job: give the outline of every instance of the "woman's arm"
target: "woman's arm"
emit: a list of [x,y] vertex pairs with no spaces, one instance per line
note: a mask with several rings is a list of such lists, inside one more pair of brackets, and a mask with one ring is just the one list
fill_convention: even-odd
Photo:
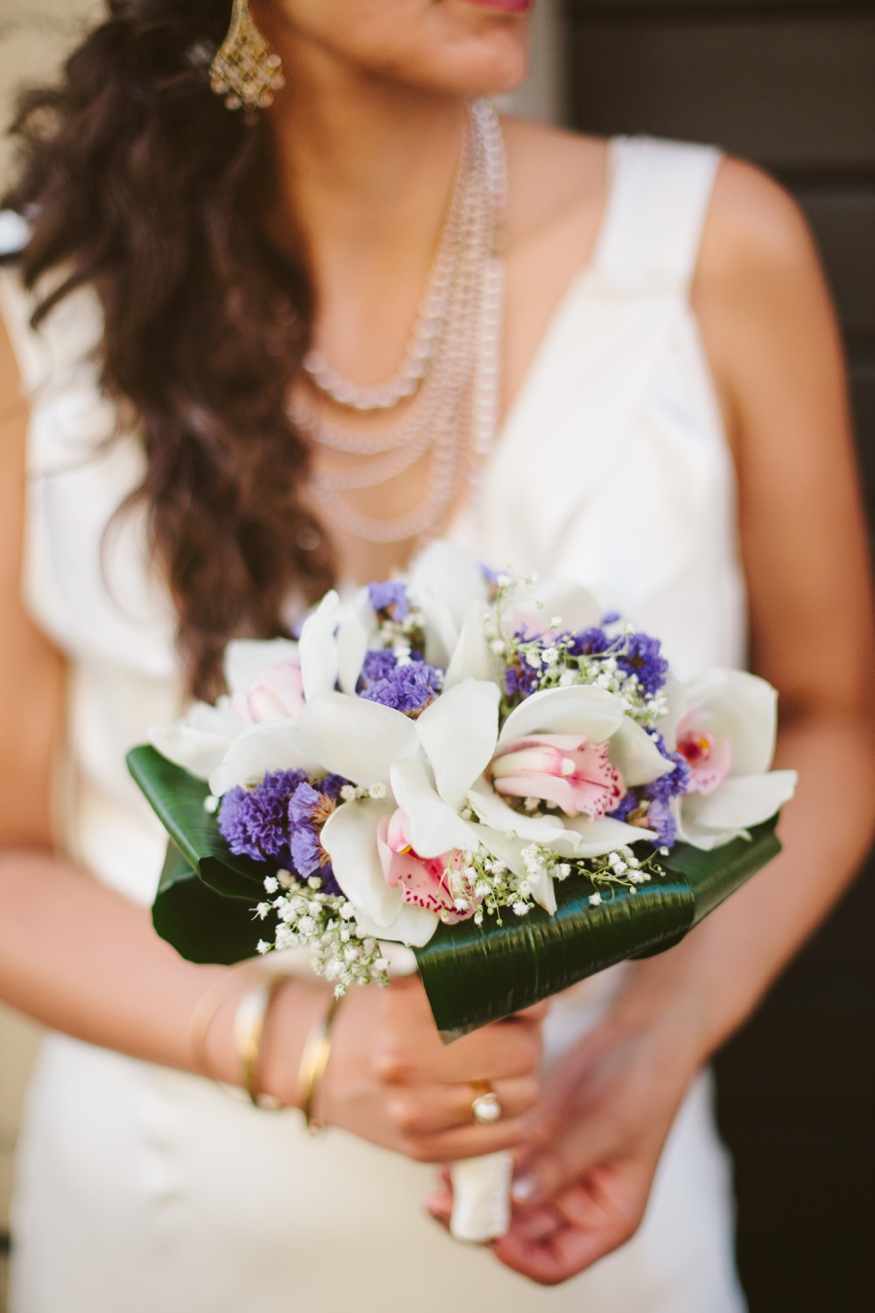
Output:
[[[509,1236],[495,1247],[503,1262],[545,1284],[564,1280],[630,1238],[640,1222],[666,1135],[692,1076],[722,1042],[748,1017],[779,972],[845,889],[866,853],[875,820],[875,746],[872,693],[873,622],[865,531],[854,462],[842,358],[835,319],[812,241],[796,206],[776,185],[748,165],[730,161],[720,170],[693,297],[735,450],[739,478],[741,540],[750,597],[754,668],[779,688],[781,723],[776,765],[799,770],[799,791],[781,819],[783,854],[669,953],[631,965],[628,986],[609,1018],[571,1053],[548,1083],[518,1167],[516,1191],[522,1206]],[[433,1202],[437,1215],[446,1214],[444,1195]]]
[[[189,964],[155,934],[147,913],[52,852],[51,780],[64,720],[64,662],[29,620],[20,599],[27,413],[20,398],[14,356],[0,322],[0,814],[0,997],[50,1027],[132,1056],[186,1070],[195,1069],[190,1022],[198,1001],[228,969]],[[385,989],[354,989],[337,1016],[332,1056],[321,1090],[320,1115],[374,1141],[423,1160],[444,1161],[514,1145],[521,1137],[520,1115],[536,1101],[539,1049],[537,1013],[497,1025],[445,1049],[440,1041],[419,981],[406,981]],[[297,1102],[297,1071],[307,1034],[328,1008],[329,990],[321,982],[295,982],[283,986],[270,1015],[265,1041],[264,1086],[287,1104]],[[218,1011],[209,1031],[209,1058],[214,1075],[233,1084],[241,1079],[231,1032],[237,994]],[[472,1079],[492,1080],[510,1116],[496,1127],[478,1127],[471,1118]]]

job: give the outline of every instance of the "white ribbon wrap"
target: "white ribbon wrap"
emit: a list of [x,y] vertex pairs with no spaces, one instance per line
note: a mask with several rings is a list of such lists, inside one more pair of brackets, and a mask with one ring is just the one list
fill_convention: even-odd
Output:
[[[511,1213],[511,1188],[513,1173],[513,1159],[508,1152],[500,1152],[460,1161],[451,1166],[450,1173],[453,1195],[453,1208],[450,1224],[451,1235],[457,1240],[470,1243],[481,1243],[502,1237],[509,1229]],[[412,951],[397,943],[381,942],[381,948],[389,963],[389,972],[392,977],[414,974],[417,969],[415,956]]]
[[456,1240],[472,1243],[482,1243],[502,1237],[509,1230],[511,1214],[511,1188],[513,1173],[513,1158],[508,1152],[501,1152],[460,1161],[452,1165],[450,1173],[453,1192],[453,1208],[450,1225],[451,1234]]

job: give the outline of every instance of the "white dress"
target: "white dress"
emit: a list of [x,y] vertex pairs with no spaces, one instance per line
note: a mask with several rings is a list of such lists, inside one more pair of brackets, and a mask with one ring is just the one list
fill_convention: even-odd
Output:
[[[733,1270],[730,1168],[713,1126],[708,1077],[695,1081],[668,1140],[643,1225],[630,1244],[562,1287],[545,1290],[502,1268],[486,1250],[455,1244],[423,1211],[434,1172],[337,1130],[311,1140],[296,1113],[264,1114],[235,1101],[207,1080],[140,1062],[63,1036],[46,1039],[31,1091],[18,1156],[11,1313],[440,1313],[500,1307],[504,1313],[575,1310],[585,1313],[741,1313],[745,1305]],[[461,516],[452,534],[492,563],[578,579],[662,640],[683,679],[710,664],[741,665],[745,654],[744,590],[737,555],[733,469],[688,294],[719,155],[708,149],[631,138],[612,142],[612,187],[595,257],[567,293],[488,463],[476,516]],[[71,855],[128,898],[149,904],[161,869],[165,835],[125,772],[124,755],[152,723],[171,721],[182,705],[169,601],[148,566],[142,517],[129,517],[111,530],[102,568],[100,543],[107,520],[140,475],[144,457],[131,434],[99,450],[116,417],[97,391],[90,349],[101,334],[99,310],[87,290],[61,305],[37,337],[26,327],[28,303],[14,279],[4,275],[0,295],[32,406],[25,596],[39,624],[70,657],[70,755],[63,838]],[[585,983],[556,1003],[547,1024],[552,1057],[590,1025],[616,989],[617,970]]]

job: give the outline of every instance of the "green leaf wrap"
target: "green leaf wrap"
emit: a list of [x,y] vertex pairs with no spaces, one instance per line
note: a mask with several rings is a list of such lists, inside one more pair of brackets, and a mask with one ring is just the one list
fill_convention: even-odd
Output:
[[138,746],[128,753],[127,762],[130,772],[182,854],[203,881],[219,895],[261,901],[264,877],[272,868],[270,864],[231,854],[219,831],[216,815],[204,810],[204,801],[209,793],[208,785],[172,763],[150,746]]
[[537,908],[521,919],[510,914],[501,927],[491,921],[480,930],[470,920],[453,927],[441,925],[428,945],[415,951],[420,972],[438,1028],[447,1040],[526,1007],[626,958],[650,956],[676,945],[692,927],[780,851],[775,818],[751,831],[751,836],[706,853],[685,844],[675,845],[668,858],[659,860],[667,876],[631,890],[620,888],[602,894],[603,903],[591,908],[587,900],[596,888],[587,880],[575,876],[556,886],[558,909],[554,917]]
[[[554,917],[537,908],[521,919],[508,910],[500,926],[493,917],[480,929],[471,920],[452,927],[440,925],[429,944],[414,952],[439,1031],[448,1040],[546,998],[626,958],[651,956],[676,944],[699,921],[781,851],[775,828],[777,817],[753,829],[750,835],[707,853],[680,843],[660,862],[667,875],[635,888],[599,889],[603,902],[594,908],[587,903],[596,886],[576,875],[556,886],[558,909]],[[277,866],[231,855],[218,829],[217,818],[203,809],[208,787],[149,747],[137,747],[127,756],[130,771],[172,838],[152,913],[156,931],[190,961],[232,963],[254,955],[258,938],[273,938],[273,923],[253,920],[252,907],[263,898],[263,878]]]

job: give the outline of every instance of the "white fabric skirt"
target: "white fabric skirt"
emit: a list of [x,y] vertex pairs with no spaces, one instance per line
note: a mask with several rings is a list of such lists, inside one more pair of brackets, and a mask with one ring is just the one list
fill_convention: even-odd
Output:
[[[335,1129],[312,1139],[297,1112],[264,1113],[237,1101],[209,1081],[137,1061],[58,1035],[46,1039],[33,1083],[18,1155],[10,1313],[353,1313],[447,1313],[499,1308],[505,1313],[576,1310],[580,1313],[743,1313],[745,1305],[734,1270],[731,1165],[714,1129],[710,1074],[694,1082],[667,1142],[644,1222],[632,1242],[563,1286],[544,1289],[502,1267],[486,1249],[459,1245],[431,1220],[422,1206],[435,1181],[435,1172]],[[565,1048],[570,1017],[559,1008],[547,1048]]]

